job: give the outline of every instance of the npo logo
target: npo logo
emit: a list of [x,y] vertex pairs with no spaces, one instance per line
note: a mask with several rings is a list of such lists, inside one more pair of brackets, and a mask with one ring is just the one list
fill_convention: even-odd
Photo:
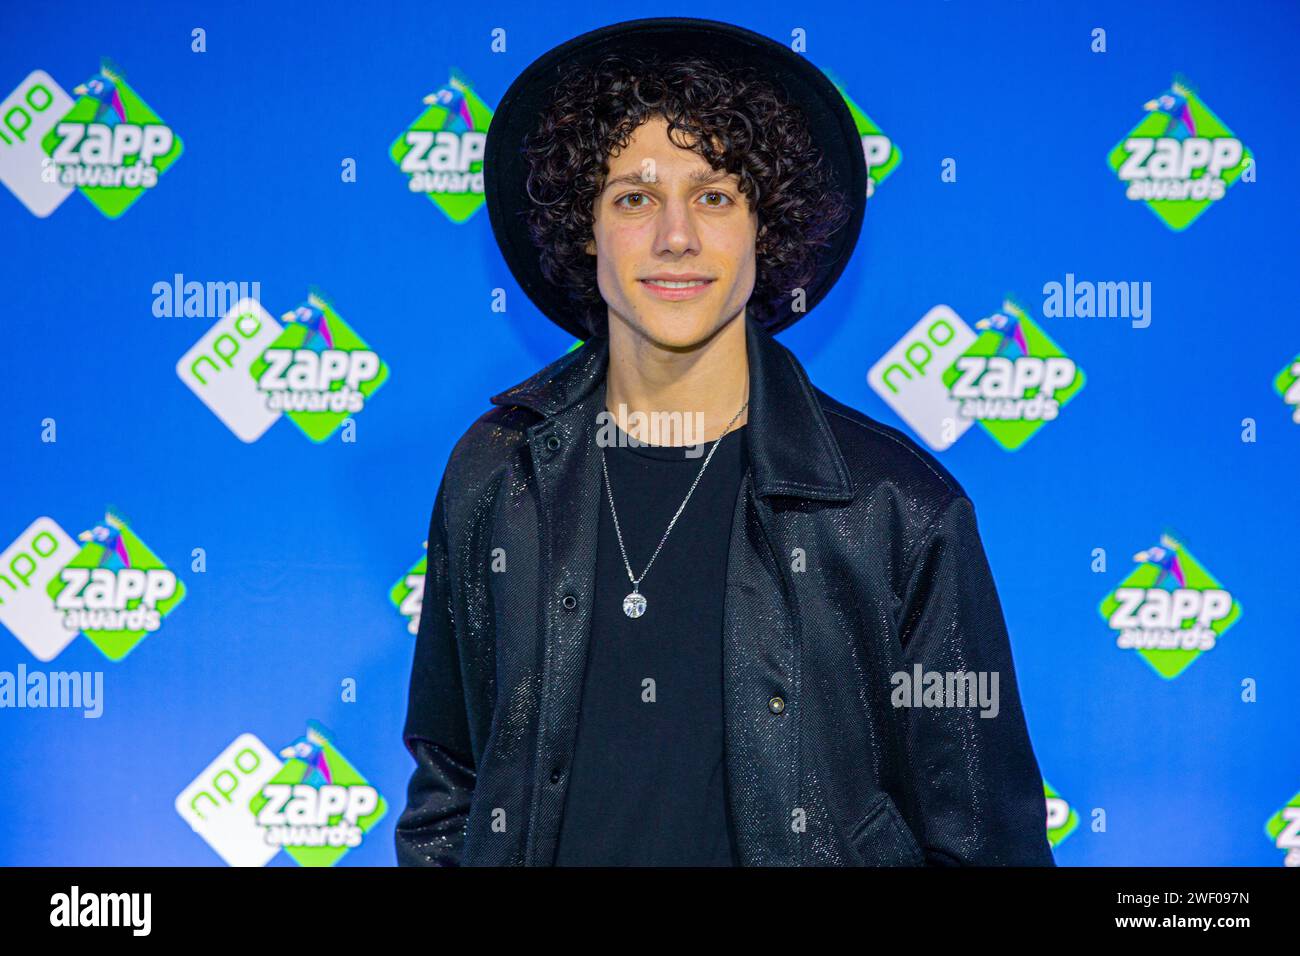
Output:
[[301,866],[332,866],[363,841],[387,812],[387,801],[337,750],[331,733],[319,722],[311,720],[302,735],[274,753],[253,733],[242,733],[177,796],[174,804],[179,815],[231,866],[264,866],[282,850]]
[[105,57],[96,73],[74,88],[75,100],[45,71],[34,71],[3,101],[0,135],[0,179],[33,214],[43,218],[50,215],[74,190],[79,190],[104,216],[115,220],[158,183],[163,173],[179,158],[183,148],[181,140],[128,83],[122,70]]
[[1000,312],[977,321],[973,329],[948,306],[936,306],[869,370],[868,380],[874,390],[934,450],[947,449],[973,425],[978,424],[1005,450],[1015,451],[1047,423],[1054,421],[1084,385],[1084,374],[1077,364],[1015,301],[1007,297]]
[[125,658],[142,640],[156,633],[185,595],[185,585],[115,511],[109,509],[103,522],[79,533],[75,540],[49,516],[36,519],[0,556],[0,620],[38,660],[51,661],[81,634],[113,662]]
[[388,379],[389,367],[318,291],[312,291],[304,302],[275,320],[256,299],[239,300],[176,364],[177,375],[239,439],[251,444],[282,417],[290,419],[312,442],[323,443],[367,406],[370,396]]

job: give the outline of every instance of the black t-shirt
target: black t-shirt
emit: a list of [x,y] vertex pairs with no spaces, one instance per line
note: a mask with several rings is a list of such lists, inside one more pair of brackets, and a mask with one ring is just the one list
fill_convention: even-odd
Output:
[[[644,614],[636,620],[625,615],[622,600],[633,590],[616,536],[606,488],[602,477],[594,608],[575,751],[555,860],[559,866],[724,866],[740,864],[727,812],[723,735],[722,634],[726,570],[734,507],[748,459],[744,424],[726,433],[639,588],[647,603]],[[693,447],[700,453],[689,458],[684,447],[641,445],[619,428],[620,445],[604,449],[620,529],[633,575],[641,575],[704,463],[714,441]]]

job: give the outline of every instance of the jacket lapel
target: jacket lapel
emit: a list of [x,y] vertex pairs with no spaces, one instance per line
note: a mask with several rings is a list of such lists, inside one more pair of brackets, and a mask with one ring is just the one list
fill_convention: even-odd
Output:
[[530,810],[524,861],[529,865],[550,865],[553,861],[577,729],[595,589],[595,567],[600,511],[595,507],[602,499],[602,471],[595,441],[598,413],[604,409],[604,373],[596,374],[608,359],[605,341],[589,342],[568,357],[572,360],[533,400],[546,417],[526,429],[527,439],[540,499],[540,581],[542,631],[540,700]]

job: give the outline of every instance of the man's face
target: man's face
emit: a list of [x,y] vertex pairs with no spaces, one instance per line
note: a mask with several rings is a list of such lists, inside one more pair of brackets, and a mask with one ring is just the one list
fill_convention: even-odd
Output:
[[[656,116],[635,130],[626,148],[610,156],[607,184],[594,203],[594,241],[588,243],[587,252],[597,256],[598,285],[612,323],[622,321],[662,347],[693,347],[743,311],[754,287],[757,216],[739,189],[738,176],[713,170],[702,156],[669,140],[666,120]],[[703,280],[684,287],[672,287],[688,280]],[[673,131],[679,141],[685,134]]]

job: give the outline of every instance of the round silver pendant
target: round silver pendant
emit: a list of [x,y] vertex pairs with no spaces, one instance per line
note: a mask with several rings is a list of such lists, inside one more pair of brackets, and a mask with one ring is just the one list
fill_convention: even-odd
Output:
[[647,603],[645,597],[638,592],[634,591],[625,597],[623,603],[623,609],[626,615],[631,618],[637,618],[644,614]]

